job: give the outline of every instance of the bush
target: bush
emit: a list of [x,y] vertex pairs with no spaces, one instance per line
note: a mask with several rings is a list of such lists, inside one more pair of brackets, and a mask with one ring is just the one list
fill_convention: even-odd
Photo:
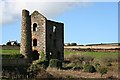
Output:
[[81,61],[76,62],[73,64],[75,64],[73,68],[73,70],[78,70],[83,69],[83,63],[82,65]]
[[65,65],[64,64],[64,69],[68,70],[66,69],[72,69],[75,65],[75,63],[70,63]]
[[96,69],[101,65],[99,63],[95,63],[95,67]]
[[40,65],[32,64],[27,70],[29,77],[32,78],[36,77],[38,73],[41,69],[45,70],[42,68],[41,67]]
[[78,43],[72,43],[69,45],[74,46],[78,45],[76,44]]
[[47,78],[53,78],[53,76],[47,72],[44,68],[41,67],[41,65],[34,63],[30,65],[31,66],[27,68],[27,78],[24,80],[34,80],[41,79],[39,80],[44,79],[45,80]]
[[44,52],[45,51],[41,51],[40,56],[41,56],[40,60],[43,61],[47,60],[46,59],[46,56]]
[[78,70],[83,69],[83,65],[81,63],[77,62],[77,63],[72,62],[68,64],[64,64],[63,69],[67,69],[65,70],[69,69]]
[[75,64],[75,66],[71,69],[76,70],[84,69],[83,68],[82,63],[81,65],[79,64]]
[[49,61],[48,60],[44,60],[44,61],[39,59],[39,60],[34,61],[33,64],[35,65],[39,65],[39,67],[46,69],[49,65]]
[[84,61],[84,57],[78,54],[70,54],[69,57],[68,55],[66,59],[74,63],[82,63]]
[[56,59],[51,59],[49,63],[49,67],[57,68],[61,68],[62,66],[61,62],[62,63],[60,60]]
[[111,66],[113,65],[109,62],[108,61],[107,66]]
[[90,72],[91,73],[96,72],[96,70],[94,66],[92,65],[85,64],[84,67],[84,71],[86,72]]
[[107,68],[103,67],[101,68],[100,69],[101,77],[105,74],[107,74],[107,70],[108,72]]

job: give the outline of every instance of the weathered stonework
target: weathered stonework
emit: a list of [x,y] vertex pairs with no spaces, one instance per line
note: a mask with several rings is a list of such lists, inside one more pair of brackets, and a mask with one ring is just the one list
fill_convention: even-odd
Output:
[[20,53],[21,53],[26,57],[24,58],[29,58],[29,54],[33,53],[32,52],[31,39],[32,41],[31,34],[31,19],[29,13],[29,11],[25,10],[23,10],[22,13],[22,25],[21,36],[21,40]]
[[45,17],[37,11],[35,11],[30,15],[29,16],[29,11],[25,10],[23,10],[22,13],[22,28],[21,39],[21,43],[20,52],[24,55],[25,55],[26,58],[30,58],[33,56],[29,57],[29,55],[38,53],[39,55],[40,56],[36,55],[36,56],[39,60],[41,58],[41,54],[43,51],[45,55],[48,60],[51,59],[58,59],[62,61],[64,58],[64,25],[65,24],[52,21],[46,19],[48,18]]

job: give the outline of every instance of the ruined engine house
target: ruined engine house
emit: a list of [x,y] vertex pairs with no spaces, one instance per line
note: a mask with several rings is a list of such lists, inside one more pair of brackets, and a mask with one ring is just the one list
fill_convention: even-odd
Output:
[[22,21],[21,36],[21,40],[20,53],[24,55],[26,57],[24,58],[29,58],[34,57],[29,55],[34,54],[34,56],[35,60],[42,58],[41,53],[44,53],[46,56],[46,58],[51,59],[56,59],[63,60],[64,58],[64,24],[62,23],[57,22],[49,20],[40,13],[38,11],[34,11],[30,16],[29,12],[30,11],[28,11],[24,9],[23,11],[22,9]]

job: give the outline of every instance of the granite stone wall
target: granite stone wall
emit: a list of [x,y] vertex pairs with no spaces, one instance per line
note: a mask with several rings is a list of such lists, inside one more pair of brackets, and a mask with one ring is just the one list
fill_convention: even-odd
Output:
[[[37,11],[34,11],[31,15],[31,25],[32,39],[32,51],[36,50],[36,52],[37,50],[40,55],[42,52],[47,53],[45,52],[46,50],[46,18],[41,14]],[[36,41],[37,45],[33,45],[35,44],[34,39],[38,40]]]
[[25,10],[23,10],[22,13],[22,25],[21,38],[21,42],[20,53],[21,53],[27,58],[28,58],[30,54],[36,54],[36,56],[38,56],[37,54],[39,54],[38,60],[39,59],[41,58],[41,53],[44,53],[45,54],[47,59],[56,59],[63,60],[64,58],[64,25],[65,24],[52,21],[46,19],[48,18],[45,17],[37,11],[35,11],[30,15],[29,16],[29,11]]
[[46,28],[47,26],[46,31],[46,46],[47,44],[46,48],[46,52],[47,52],[49,57],[55,59],[63,60],[64,58],[64,25],[65,24],[56,22],[48,20],[47,21],[46,25],[47,23]]

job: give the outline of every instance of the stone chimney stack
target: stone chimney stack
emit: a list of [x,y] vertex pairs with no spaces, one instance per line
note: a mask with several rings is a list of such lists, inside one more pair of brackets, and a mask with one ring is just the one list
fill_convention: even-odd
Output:
[[24,9],[23,11],[22,9],[22,22],[21,35],[21,40],[20,53],[24,55],[26,59],[27,58],[30,58],[30,56],[32,52],[32,44],[31,31],[31,16],[29,15],[29,11],[28,11]]

